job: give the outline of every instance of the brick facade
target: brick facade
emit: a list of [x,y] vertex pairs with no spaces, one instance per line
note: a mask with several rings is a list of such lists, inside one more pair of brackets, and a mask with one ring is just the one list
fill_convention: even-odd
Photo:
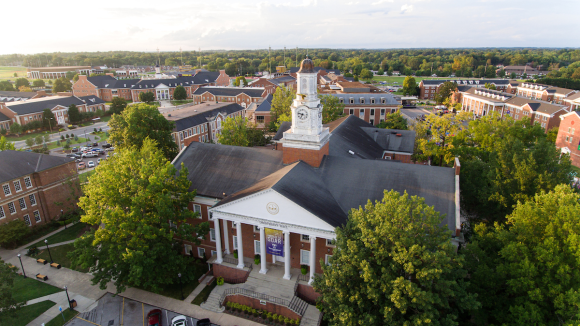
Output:
[[329,144],[328,142],[319,150],[313,150],[294,148],[286,147],[283,151],[283,164],[290,164],[301,160],[305,162],[314,167],[319,167],[324,156],[329,154]]
[[561,149],[565,148],[569,149],[570,159],[573,165],[580,168],[580,116],[577,112],[573,112],[562,116],[556,141],[556,147]]

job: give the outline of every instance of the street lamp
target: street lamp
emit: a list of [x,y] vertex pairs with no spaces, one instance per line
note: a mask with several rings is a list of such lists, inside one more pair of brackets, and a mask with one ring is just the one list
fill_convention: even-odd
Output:
[[48,245],[48,241],[46,238],[44,241],[47,247],[47,249],[49,254],[51,265],[53,262],[53,260],[51,256],[50,250]]
[[64,286],[64,288],[66,292],[68,302],[69,308],[69,310],[73,310],[69,296],[67,286]]
[[[66,221],[64,221],[64,226],[66,230],[67,228]],[[61,220],[63,216],[63,209],[61,209]]]
[[21,258],[21,254],[19,254],[17,255],[20,261],[21,266],[23,274],[23,277],[26,278],[27,278],[24,270]]
[[49,121],[49,125],[51,133],[52,133],[51,120],[53,119],[52,117],[48,118],[50,117],[45,117],[45,119]]
[[181,280],[181,275],[182,277],[181,273],[178,273],[179,280],[181,293],[181,300],[184,300],[185,299],[183,293],[183,288]]

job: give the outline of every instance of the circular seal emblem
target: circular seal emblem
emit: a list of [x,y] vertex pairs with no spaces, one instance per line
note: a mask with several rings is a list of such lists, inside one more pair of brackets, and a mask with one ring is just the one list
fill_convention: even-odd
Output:
[[271,202],[266,205],[266,207],[268,212],[273,215],[277,214],[279,212],[279,208],[277,204],[272,202]]

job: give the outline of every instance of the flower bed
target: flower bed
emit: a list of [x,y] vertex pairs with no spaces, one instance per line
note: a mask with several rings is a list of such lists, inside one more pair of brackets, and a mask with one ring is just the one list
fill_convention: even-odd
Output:
[[266,325],[287,326],[296,325],[300,325],[300,319],[293,319],[274,313],[269,312],[265,310],[257,309],[252,308],[252,307],[237,303],[228,301],[225,305],[226,309],[225,311],[230,314],[236,316],[256,322]]

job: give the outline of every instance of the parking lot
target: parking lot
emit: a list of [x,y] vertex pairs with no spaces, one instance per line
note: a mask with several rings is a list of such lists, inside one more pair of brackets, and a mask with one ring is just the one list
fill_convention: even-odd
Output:
[[[77,163],[77,167],[80,162],[84,162],[86,168],[81,170],[80,168],[77,172],[82,173],[88,172],[94,169],[95,168],[90,168],[88,167],[88,163],[89,161],[93,161],[95,165],[95,167],[98,166],[98,159],[104,160],[107,159],[107,155],[111,156],[112,154],[113,156],[113,151],[105,151],[105,154],[92,157],[81,158]],[[99,142],[97,147],[92,147],[95,148],[99,148],[105,150],[102,146],[103,145],[107,143],[108,142]],[[80,149],[81,147],[88,146],[86,145],[88,144],[85,143],[75,146]],[[54,153],[54,155],[65,156],[68,154],[57,153]],[[81,154],[80,150],[79,152],[74,152],[71,154]]]
[[[107,293],[97,302],[97,306],[89,312],[81,313],[68,324],[74,326],[89,326],[93,325],[110,326],[139,326],[148,325],[146,316],[151,310],[160,308],[125,298],[121,296],[115,296],[111,293]],[[171,326],[171,319],[181,314],[165,309],[161,309],[162,313],[162,325],[166,326]],[[186,315],[186,326],[196,326],[198,319]]]

